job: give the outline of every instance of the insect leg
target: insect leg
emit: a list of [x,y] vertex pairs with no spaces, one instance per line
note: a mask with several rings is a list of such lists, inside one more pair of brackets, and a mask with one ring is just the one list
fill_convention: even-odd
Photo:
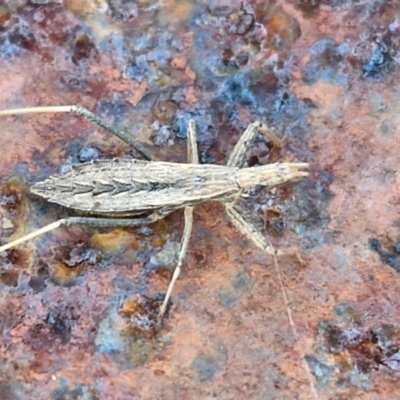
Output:
[[[193,218],[193,207],[185,207],[184,211],[185,221],[185,225],[178,258],[178,261],[174,271],[173,275],[163,302],[160,308],[159,315],[159,324],[161,324],[164,316],[175,284],[181,272],[181,268],[187,252],[190,237],[192,228]],[[187,152],[188,162],[194,164],[198,164],[198,152],[195,122],[189,119],[187,129]]]
[[245,163],[247,154],[251,147],[255,139],[258,132],[265,134],[274,145],[279,148],[283,146],[283,141],[276,136],[267,126],[258,121],[256,121],[248,126],[245,131],[240,138],[233,150],[227,162],[227,167],[235,167],[242,168]]
[[296,249],[292,249],[278,250],[273,247],[268,241],[266,237],[262,234],[251,219],[245,216],[243,212],[239,207],[234,204],[225,204],[225,208],[233,223],[241,233],[254,243],[258,247],[273,256],[295,255],[299,260],[302,264],[302,261],[298,252]]
[[198,164],[199,162],[198,153],[197,142],[197,138],[195,122],[193,120],[189,120],[188,123],[187,132],[188,130],[187,139],[187,149],[188,155],[187,153],[188,162],[192,164]]
[[101,227],[130,227],[152,223],[164,217],[173,211],[165,212],[161,209],[154,212],[146,217],[131,219],[98,218],[92,217],[70,217],[61,219],[43,227],[20,238],[10,242],[0,247],[0,252],[7,250],[18,245],[57,228],[61,226],[81,225],[85,225]]
[[85,108],[75,105],[70,105],[68,106],[61,106],[39,107],[34,107],[19,109],[13,109],[0,111],[0,116],[17,114],[40,113],[47,113],[51,112],[55,113],[60,112],[72,112],[108,131],[122,140],[131,146],[145,158],[148,160],[152,160],[151,156],[146,149],[134,141],[132,139],[128,134],[123,131],[116,129],[99,117]]
[[158,315],[159,324],[161,324],[167,308],[170,297],[171,297],[172,291],[181,271],[181,267],[185,258],[187,251],[191,232],[192,228],[193,216],[193,207],[185,207],[184,211],[185,219],[185,225],[179,253],[178,260],[176,267],[175,267],[173,275],[169,285]]

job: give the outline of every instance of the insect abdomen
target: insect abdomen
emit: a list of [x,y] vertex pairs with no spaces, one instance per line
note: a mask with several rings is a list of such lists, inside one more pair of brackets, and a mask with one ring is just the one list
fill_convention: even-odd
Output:
[[231,169],[223,166],[169,163],[165,162],[149,162],[131,159],[116,159],[114,160],[100,160],[75,166],[70,170],[62,174],[54,176],[36,184],[31,188],[32,192],[50,201],[69,208],[97,214],[124,213],[152,210],[167,206],[182,207],[187,204],[194,204],[206,200],[222,198],[238,191]]

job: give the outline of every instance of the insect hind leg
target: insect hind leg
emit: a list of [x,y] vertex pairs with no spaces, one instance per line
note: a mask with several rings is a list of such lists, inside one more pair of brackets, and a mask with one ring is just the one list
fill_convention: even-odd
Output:
[[84,225],[102,227],[132,227],[142,225],[150,224],[164,217],[172,211],[164,212],[162,208],[145,217],[130,219],[126,219],[86,217],[73,217],[63,218],[34,231],[20,238],[10,242],[0,247],[0,252],[4,251],[42,235],[43,234],[51,231],[61,226]]

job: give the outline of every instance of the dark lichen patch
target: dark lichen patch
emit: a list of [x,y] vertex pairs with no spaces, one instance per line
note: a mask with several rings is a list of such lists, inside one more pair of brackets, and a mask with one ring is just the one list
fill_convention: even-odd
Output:
[[363,76],[366,77],[377,77],[381,73],[388,71],[390,59],[388,55],[387,48],[380,44],[376,44],[375,48],[371,52],[368,59],[365,63],[362,68]]
[[323,7],[330,7],[334,9],[340,8],[343,4],[346,4],[346,0],[292,0],[291,2],[307,17],[312,17]]
[[170,125],[174,120],[176,118],[176,114],[179,108],[179,106],[173,100],[169,99],[165,99],[165,100],[160,98],[155,104],[153,108],[153,112],[155,119],[159,120],[162,124],[166,125]]
[[345,329],[333,326],[328,326],[324,333],[327,345],[332,353],[340,354],[346,351],[351,358],[353,366],[362,372],[367,373],[382,366],[385,366],[394,371],[399,371],[400,328],[392,325],[383,325],[378,327],[369,329],[365,331],[360,330],[357,326]]
[[268,3],[261,2],[256,8],[256,12],[257,20],[260,21],[265,22],[265,26],[268,33],[265,38],[264,45],[271,49],[277,51],[282,55],[280,59],[281,63],[280,66],[283,66],[283,64],[290,55],[288,51],[291,47],[302,35],[300,25],[297,20],[287,13],[280,7],[271,7]]
[[[195,61],[190,65],[197,75],[197,81],[201,87],[211,92],[220,89],[220,95],[228,99],[229,104],[235,103],[261,109],[265,101],[264,96],[270,97],[283,84],[285,63],[290,57],[289,47],[301,36],[300,28],[296,20],[277,7],[272,7],[268,4],[261,3],[253,7],[249,4],[244,4],[240,7],[230,6],[224,7],[210,6],[211,24],[204,24],[202,33],[195,37],[199,40],[199,50],[203,55],[201,64]],[[223,27],[219,35],[211,34],[213,26]],[[261,63],[257,56],[263,52],[263,60],[271,58],[270,62]],[[220,57],[215,56],[216,49]]]
[[[11,236],[15,234],[15,237],[22,236],[24,232],[19,232],[27,216],[27,203],[23,194],[26,190],[26,186],[22,184],[16,179],[11,179],[11,181],[1,188],[0,197],[0,234],[2,237],[1,243],[9,241]],[[19,282],[20,275],[25,271],[28,270],[33,263],[33,250],[25,247],[26,248],[14,248],[0,254],[1,265],[0,266],[0,282],[6,286],[11,287],[17,287]]]
[[36,293],[40,292],[46,288],[50,279],[52,270],[48,263],[42,258],[38,258],[34,264],[30,274],[28,282],[28,286]]
[[80,163],[84,163],[92,161],[98,159],[100,156],[100,152],[96,147],[88,146],[83,146],[79,151],[78,155],[78,159]]
[[40,292],[45,289],[47,285],[46,283],[46,279],[43,278],[39,276],[33,276],[29,279],[28,286],[36,293]]
[[313,174],[316,178],[312,177],[307,181],[301,183],[292,189],[294,193],[292,195],[296,196],[297,190],[301,193],[296,202],[290,203],[290,207],[285,214],[285,221],[295,221],[294,228],[301,238],[302,245],[305,250],[321,246],[325,243],[330,243],[332,239],[338,233],[332,232],[327,233],[326,228],[331,219],[328,208],[329,204],[333,198],[333,194],[329,188],[335,178],[330,170],[324,170]]
[[198,355],[193,361],[191,365],[194,370],[197,374],[200,381],[208,381],[213,379],[218,371],[220,370],[222,366],[220,360],[214,356],[210,355]]
[[155,336],[157,332],[157,319],[159,311],[160,302],[143,296],[134,295],[127,299],[123,304],[118,314],[127,320],[126,332],[131,336],[137,339],[146,337],[151,338]]
[[82,34],[75,39],[74,48],[72,58],[73,64],[77,64],[93,56],[98,62],[98,53],[94,41],[86,34]]
[[11,287],[17,287],[18,285],[19,275],[19,271],[14,269],[10,269],[10,270],[0,272],[0,283],[6,286]]
[[0,259],[2,260],[2,265],[0,268],[0,270],[7,271],[8,268],[18,268],[18,271],[22,272],[23,271],[28,270],[34,261],[33,256],[33,252],[29,250],[21,249],[17,249],[13,248],[15,249],[11,249],[0,255]]
[[317,382],[317,387],[322,388],[329,385],[334,376],[336,370],[334,366],[328,365],[319,360],[316,356],[306,355],[305,359],[309,367],[311,372],[314,376]]
[[393,252],[384,251],[378,239],[372,238],[370,239],[369,240],[369,248],[379,254],[379,256],[382,262],[388,265],[395,270],[395,271],[400,272],[400,256],[398,252],[397,251],[397,245],[396,243],[393,247]]
[[68,308],[64,310],[51,310],[46,317],[45,322],[50,328],[50,333],[56,337],[60,338],[62,344],[66,344],[70,340],[71,336],[72,325],[76,323],[79,318],[77,314],[73,308]]
[[8,23],[11,17],[11,11],[6,9],[6,7],[0,7],[0,32],[2,32],[6,30],[8,25]]
[[220,302],[229,310],[233,308],[243,295],[249,292],[253,283],[250,276],[244,272],[240,272],[235,278],[230,287],[227,288],[221,291],[219,295]]
[[46,316],[41,320],[32,325],[29,330],[27,337],[29,341],[30,348],[34,351],[49,351],[57,342],[65,345],[70,341],[73,327],[78,323],[80,317],[77,311],[72,307],[66,307],[62,308],[62,307],[50,309]]
[[12,57],[21,53],[24,51],[29,51],[37,49],[37,41],[28,24],[23,19],[15,18],[8,18],[3,13],[3,25],[3,29],[0,35],[0,41],[1,57],[6,58]]
[[278,236],[282,235],[285,229],[285,221],[284,216],[279,207],[268,207],[264,210],[264,214],[266,223],[266,230],[268,233],[268,235],[274,236]]
[[21,398],[21,393],[23,393],[22,386],[19,382],[16,382],[15,378],[10,376],[2,376],[2,378],[0,378],[0,394],[2,399],[7,400],[12,400],[16,399]]
[[130,295],[124,302],[118,311],[111,311],[109,315],[101,322],[96,336],[95,343],[98,352],[110,354],[114,361],[118,364],[122,365],[126,368],[133,368],[139,365],[143,365],[163,348],[163,343],[159,341],[157,335],[158,331],[157,320],[159,309],[161,303],[158,299],[154,300],[141,295]]
[[375,32],[371,32],[366,38],[358,44],[356,55],[357,53],[362,64],[362,77],[378,79],[383,75],[398,71],[398,67],[400,54],[400,34],[397,20],[384,28],[383,27],[375,28]]
[[80,265],[84,262],[86,262],[93,265],[97,263],[99,260],[100,255],[94,250],[89,247],[83,243],[76,243],[72,248],[64,247],[60,247],[59,250],[60,254],[62,255],[63,261],[68,268],[74,268]]
[[24,186],[19,183],[11,181],[6,184],[6,185],[2,187],[0,195],[0,207],[15,217],[15,212],[19,210],[23,207],[24,203],[23,197],[22,193],[25,191]]
[[319,323],[315,339],[315,354],[305,357],[320,387],[326,388],[333,384],[343,387],[359,386],[364,387],[369,385],[373,382],[374,372],[383,369],[385,373],[396,374],[400,371],[400,329],[399,325],[385,324],[375,325],[370,327],[363,324],[363,317],[352,302],[343,302],[335,308],[335,320],[323,321]]
[[2,57],[7,58],[23,55],[26,51],[40,54],[43,61],[48,62],[54,59],[43,44],[43,42],[49,40],[64,44],[69,33],[75,30],[65,28],[71,21],[66,17],[65,13],[60,13],[60,8],[56,5],[48,5],[39,9],[35,9],[32,5],[26,5],[18,2],[15,7],[20,9],[17,11],[13,10],[11,17],[7,17],[7,13],[4,13],[2,18],[3,28],[0,32],[0,47]]
[[400,48],[400,32],[397,18],[394,22],[388,25],[370,27],[368,34],[364,35],[355,48],[353,52],[353,56],[358,62],[364,78],[368,78],[379,79],[388,74],[396,72],[399,68]]
[[70,286],[76,284],[78,276],[80,276],[88,266],[98,264],[101,260],[101,253],[83,243],[84,242],[79,242],[72,245],[57,246],[53,252],[52,256],[48,256],[44,258],[49,258],[49,265],[51,265],[51,274],[50,279],[53,283],[64,286]]
[[331,39],[325,39],[315,43],[311,49],[311,59],[307,64],[303,73],[303,79],[310,84],[314,83],[320,79],[324,81],[329,81],[341,86],[346,83],[347,78],[344,70],[345,66],[345,60],[350,51],[350,47],[345,43],[337,44]]
[[91,388],[85,385],[82,385],[72,389],[63,381],[60,387],[51,392],[50,395],[51,400],[98,400],[100,399]]

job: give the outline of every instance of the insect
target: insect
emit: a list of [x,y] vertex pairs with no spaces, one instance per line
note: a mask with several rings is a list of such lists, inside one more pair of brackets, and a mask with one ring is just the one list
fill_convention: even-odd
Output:
[[223,204],[233,224],[258,247],[275,257],[293,252],[289,250],[275,250],[250,218],[245,215],[236,203],[241,197],[246,197],[249,190],[259,185],[270,188],[286,183],[295,182],[308,176],[309,163],[277,163],[259,166],[245,167],[246,157],[259,131],[264,134],[279,147],[283,144],[268,127],[258,121],[249,125],[234,148],[225,166],[199,164],[194,120],[188,120],[187,148],[188,164],[157,161],[152,161],[150,155],[143,147],[136,143],[124,132],[115,129],[90,111],[78,106],[38,107],[0,111],[0,116],[16,114],[47,112],[73,112],[109,131],[133,147],[147,160],[127,159],[100,159],[74,166],[68,171],[32,185],[31,191],[53,203],[85,213],[87,217],[75,216],[61,219],[0,247],[1,252],[61,226],[69,226],[78,224],[102,227],[131,227],[152,223],[179,209],[184,208],[185,224],[176,266],[164,299],[159,311],[159,321],[163,319],[176,281],[180,273],[187,250],[192,227],[194,206],[205,201],[218,201]]

